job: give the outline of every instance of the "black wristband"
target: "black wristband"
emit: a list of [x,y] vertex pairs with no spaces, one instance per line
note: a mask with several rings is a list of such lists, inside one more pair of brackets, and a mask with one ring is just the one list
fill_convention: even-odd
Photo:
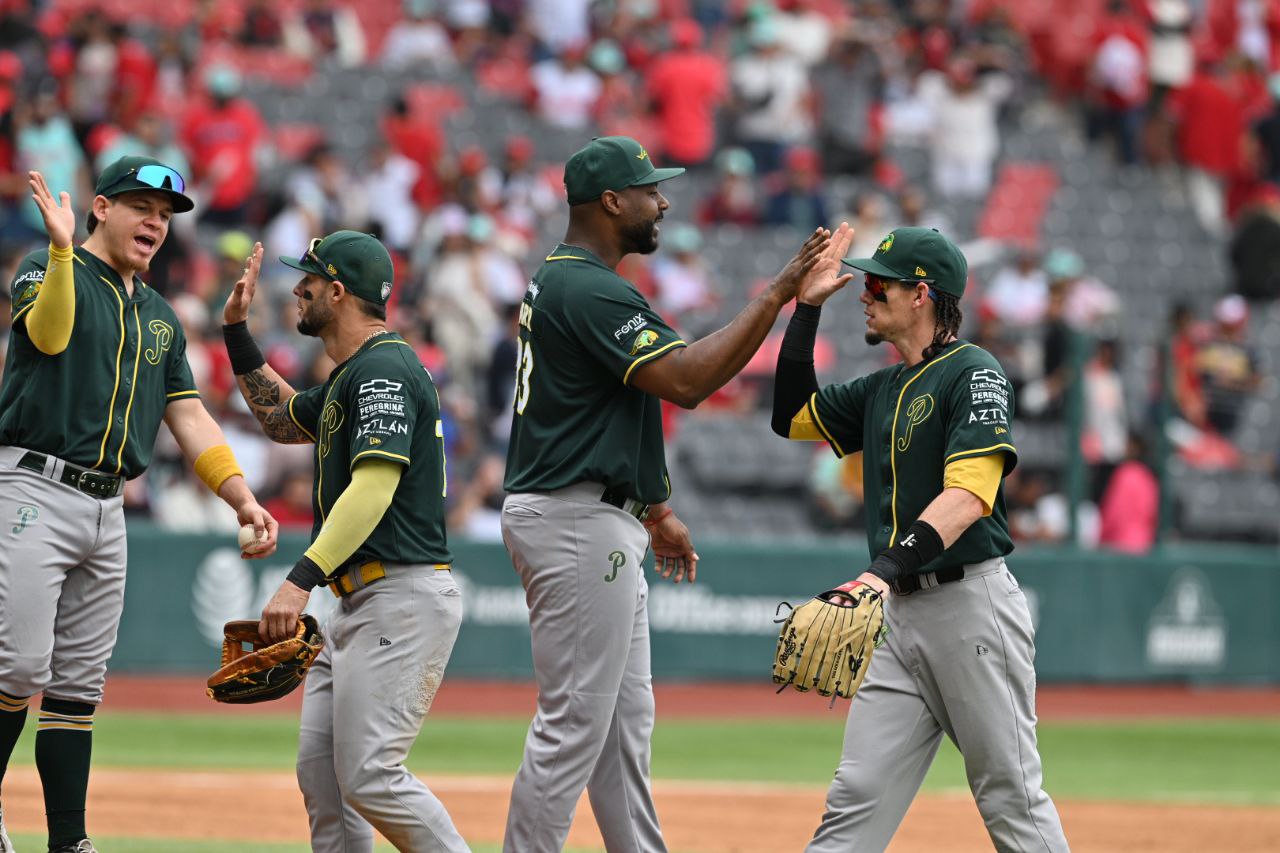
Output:
[[792,316],[785,331],[779,354],[792,360],[805,361],[812,361],[821,312],[821,307],[797,302]]
[[233,372],[237,376],[246,374],[263,366],[267,361],[249,332],[247,321],[223,325],[224,340]]
[[309,591],[324,581],[326,576],[321,567],[304,554],[297,562],[286,578],[287,580],[305,591]]
[[897,543],[879,554],[872,562],[867,571],[891,584],[898,578],[915,574],[943,553],[945,549],[943,541],[935,529],[927,522],[917,519]]

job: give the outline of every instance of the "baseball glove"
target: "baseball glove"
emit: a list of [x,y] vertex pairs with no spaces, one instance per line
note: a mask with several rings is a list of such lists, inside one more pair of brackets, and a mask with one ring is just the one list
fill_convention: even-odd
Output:
[[[258,621],[244,620],[227,622],[225,626],[221,668],[207,680],[207,695],[215,701],[234,704],[254,703],[272,700],[285,696],[299,685],[322,648],[325,641],[313,616],[303,614],[299,619],[295,636],[276,644],[268,644],[258,632]],[[245,650],[244,643],[252,644],[252,651]]]
[[[789,685],[802,692],[814,689],[822,696],[850,698],[856,693],[866,673],[875,647],[883,640],[883,602],[880,595],[867,585],[855,583],[819,595],[793,610],[783,622],[773,664],[772,677],[780,692]],[[830,598],[838,593],[854,601],[851,607],[831,603]]]

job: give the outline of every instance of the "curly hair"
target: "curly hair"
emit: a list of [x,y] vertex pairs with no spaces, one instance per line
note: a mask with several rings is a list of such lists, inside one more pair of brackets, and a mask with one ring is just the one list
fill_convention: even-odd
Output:
[[924,361],[930,360],[938,354],[952,337],[958,337],[963,316],[958,297],[932,289],[935,300],[935,324],[934,335],[931,343],[922,353]]

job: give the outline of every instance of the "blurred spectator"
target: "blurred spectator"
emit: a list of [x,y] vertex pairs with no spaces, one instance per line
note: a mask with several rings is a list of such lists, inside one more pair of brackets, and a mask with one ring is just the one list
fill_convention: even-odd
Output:
[[1221,235],[1226,225],[1225,196],[1225,182],[1239,171],[1245,118],[1241,105],[1224,86],[1219,73],[1214,66],[1201,66],[1188,85],[1171,96],[1170,107],[1177,123],[1177,139],[1179,155],[1186,168],[1187,187],[1193,209],[1203,228],[1212,235]]
[[420,214],[411,194],[419,176],[420,166],[398,152],[386,140],[379,140],[374,146],[370,162],[362,174],[362,195],[369,200],[368,217],[378,228],[384,243],[395,251],[403,253],[408,250],[420,227]]
[[828,206],[821,185],[822,181],[816,152],[809,147],[797,146],[787,152],[784,172],[778,176],[782,186],[770,196],[765,206],[764,222],[773,225],[788,225],[801,232],[809,232],[820,226],[829,225]]
[[554,126],[566,128],[584,128],[590,123],[593,109],[601,93],[601,83],[598,75],[584,64],[585,48],[581,42],[566,47],[558,57],[540,62],[532,68],[531,75],[534,91],[536,113],[540,119]]
[[748,32],[749,51],[732,62],[730,73],[735,143],[742,145],[752,154],[757,170],[764,175],[780,168],[784,151],[790,146],[807,143],[812,135],[810,93],[806,69],[800,60],[781,49],[776,25],[771,18],[761,17],[751,23]]
[[830,532],[855,528],[863,523],[865,515],[864,510],[862,453],[858,451],[840,459],[821,446],[814,454],[808,483],[812,511],[810,516],[819,530]]
[[248,0],[243,15],[243,19],[237,40],[246,47],[280,47],[284,40],[284,25],[274,0]]
[[1125,454],[1129,427],[1123,381],[1120,374],[1119,351],[1116,341],[1108,338],[1097,342],[1093,355],[1085,364],[1082,372],[1083,394],[1083,418],[1081,440],[1082,457],[1091,469],[1092,494],[1097,500],[1115,467],[1121,462]]
[[[1198,428],[1203,429],[1208,425],[1205,397],[1196,359],[1204,338],[1195,319],[1195,314],[1187,303],[1180,303],[1174,306],[1170,319],[1170,344],[1172,399],[1176,415]],[[1163,385],[1163,378],[1158,385]]]
[[698,210],[698,222],[703,225],[716,224],[731,224],[749,226],[757,224],[760,218],[759,203],[756,193],[754,160],[749,152],[742,148],[732,147],[723,149],[717,154],[715,162],[718,173],[718,182],[709,195],[701,201]]
[[1099,526],[1098,545],[1131,554],[1147,553],[1154,544],[1159,514],[1159,487],[1157,479],[1145,461],[1146,447],[1144,438],[1137,432],[1130,432],[1127,437],[1125,459],[1115,470],[1107,483],[1099,505]]
[[125,155],[142,155],[151,157],[173,168],[186,178],[191,176],[190,166],[185,154],[172,138],[172,133],[167,119],[157,111],[145,111],[138,117],[132,133],[122,133],[100,150],[95,157],[95,169],[98,173],[107,165]]
[[434,338],[444,352],[454,384],[468,391],[478,390],[479,381],[493,337],[498,327],[498,318],[489,291],[491,285],[478,243],[472,236],[479,236],[476,221],[459,208],[440,211],[439,224],[443,240],[427,274],[426,297],[421,306],[423,317],[431,322]]
[[353,68],[363,64],[366,54],[366,39],[359,17],[346,3],[340,3],[335,0],[303,0],[302,5],[286,18],[284,26],[285,45],[290,52],[312,61],[329,60],[344,68]]
[[703,49],[703,31],[693,19],[678,19],[670,25],[671,50],[657,57],[650,65],[646,74],[645,89],[656,113],[663,161],[693,167],[705,163],[714,152],[716,139],[716,111],[727,95],[727,68],[721,58]]
[[419,177],[413,188],[412,197],[422,211],[430,210],[439,203],[441,195],[440,179],[437,167],[445,152],[445,136],[433,117],[416,114],[411,111],[406,98],[401,95],[393,99],[381,121],[382,134],[397,151],[419,165]]
[[1280,298],[1280,191],[1271,186],[1266,192],[1259,194],[1254,202],[1241,211],[1229,245],[1229,255],[1233,276],[1233,290],[1249,300],[1270,301]]
[[294,171],[289,179],[290,190],[300,204],[307,209],[312,220],[318,223],[320,233],[329,233],[342,228],[362,225],[367,219],[369,210],[367,198],[361,186],[357,183],[343,160],[325,143],[319,143],[309,152],[302,166]]
[[817,0],[777,0],[776,5],[777,10],[772,19],[777,30],[779,43],[785,51],[796,57],[807,67],[815,66],[827,56],[832,37],[832,22],[819,10],[820,4]]
[[1018,407],[1028,416],[1037,416],[1049,419],[1059,419],[1063,412],[1063,394],[1070,379],[1071,369],[1070,359],[1074,333],[1067,319],[1066,308],[1071,282],[1070,278],[1055,278],[1051,273],[1044,323],[1044,332],[1041,349],[1039,378],[1027,383]]
[[1201,377],[1206,401],[1206,414],[1209,425],[1223,437],[1232,438],[1244,407],[1261,385],[1259,356],[1247,340],[1248,306],[1240,295],[1230,295],[1219,300],[1214,310],[1216,325],[1213,334],[1197,353],[1196,365]]
[[265,125],[256,107],[247,99],[240,97],[242,81],[238,72],[229,66],[218,65],[206,70],[204,84],[210,99],[193,103],[184,117],[181,138],[193,166],[193,177],[201,199],[200,212],[202,221],[234,227],[246,220],[258,180],[258,153],[265,136]]
[[534,141],[525,136],[511,136],[505,145],[501,171],[501,186],[500,193],[503,219],[506,224],[519,230],[527,242],[536,236],[543,220],[555,210],[559,203],[556,191],[540,172],[535,157]]
[[457,67],[457,61],[447,31],[436,18],[438,9],[436,0],[403,0],[404,17],[397,21],[389,31],[383,44],[381,61],[383,66],[392,70],[402,70],[412,68],[429,68],[438,73],[452,71]]
[[891,219],[886,200],[882,194],[873,190],[866,190],[858,193],[853,200],[852,209],[844,215],[836,217],[833,221],[848,220],[854,229],[854,240],[848,253],[848,257],[870,257],[884,238],[898,224]]
[[600,76],[599,94],[590,112],[604,135],[626,135],[641,139],[657,139],[657,124],[647,115],[647,100],[638,75],[629,65],[623,50],[613,39],[599,39],[591,48],[587,57],[587,65]]
[[84,141],[93,127],[109,119],[117,62],[116,46],[111,37],[110,24],[101,11],[89,8],[84,15],[73,20],[69,40],[55,46],[50,57],[51,67],[64,83],[63,99],[77,139]]
[[586,44],[591,36],[589,10],[591,0],[525,0],[525,24],[544,50],[551,54],[563,53],[567,49]]
[[948,234],[953,230],[950,222],[946,215],[930,206],[928,197],[924,189],[914,184],[906,184],[899,191],[897,201],[899,208],[899,224],[903,226],[924,227],[932,228]]
[[1115,291],[1092,275],[1087,274],[1083,259],[1074,251],[1060,248],[1052,251],[1045,258],[1044,269],[1051,286],[1060,285],[1065,291],[1065,318],[1076,329],[1090,331],[1094,334],[1113,334],[1121,306],[1119,298]]
[[973,60],[961,57],[951,60],[946,73],[928,72],[921,75],[918,84],[918,95],[931,111],[930,152],[934,188],[945,197],[980,199],[990,191],[993,165],[1000,148],[1000,135],[997,120],[999,107],[1011,91],[1013,85],[1007,75],[995,71],[978,78]]
[[1020,466],[1007,476],[1003,485],[1007,506],[1011,537],[1018,543],[1053,543],[1065,541],[1068,533],[1068,510],[1066,498],[1055,489],[1052,475],[1047,472]]
[[1018,253],[1014,265],[1002,267],[993,279],[984,296],[984,304],[997,314],[1003,322],[1011,326],[1021,327],[1037,325],[1044,319],[1048,301],[1048,277],[1040,266],[1037,252],[1029,248],[1022,248]]
[[[15,115],[15,165],[24,185],[27,170],[40,171],[54,196],[62,192],[69,192],[74,200],[86,210],[91,184],[84,155],[69,121],[59,108],[55,90],[50,86],[51,80],[41,85],[28,109],[19,108]],[[45,234],[43,217],[27,192],[20,194],[22,220],[34,236]]]
[[884,96],[885,81],[882,64],[873,47],[858,38],[856,29],[846,28],[832,44],[830,57],[813,69],[811,76],[817,134],[824,170],[829,174],[865,174],[874,164],[881,145],[880,110]]
[[1091,98],[1088,132],[1091,140],[1108,135],[1115,140],[1121,161],[1130,165],[1138,162],[1139,144],[1144,107],[1148,97],[1146,42],[1146,29],[1135,13],[1129,0],[1109,0],[1106,15],[1100,22],[1094,37],[1095,47],[1089,71]]
[[655,307],[664,317],[668,317],[685,334],[700,337],[715,326],[716,313],[720,301],[708,267],[699,254],[703,244],[701,236],[695,226],[677,222],[669,228],[670,233],[664,236],[663,244],[665,251],[654,258],[653,273],[657,290]]
[[151,107],[157,79],[158,68],[150,50],[143,41],[131,37],[128,28],[124,23],[117,22],[110,25],[109,32],[116,56],[111,107],[112,118],[123,127],[130,128],[140,114]]
[[1195,56],[1192,34],[1195,21],[1192,5],[1188,0],[1148,0],[1149,28],[1149,52],[1148,75],[1152,88],[1151,109],[1158,112],[1166,94],[1187,84],[1194,74]]
[[313,475],[308,467],[299,467],[286,472],[275,496],[264,503],[264,507],[283,528],[310,531],[314,522],[312,495]]

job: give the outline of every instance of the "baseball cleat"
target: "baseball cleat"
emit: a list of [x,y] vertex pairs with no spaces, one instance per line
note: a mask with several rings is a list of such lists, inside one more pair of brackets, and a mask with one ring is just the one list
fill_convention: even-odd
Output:
[[75,843],[61,846],[50,852],[52,853],[97,853],[92,843],[87,837]]

